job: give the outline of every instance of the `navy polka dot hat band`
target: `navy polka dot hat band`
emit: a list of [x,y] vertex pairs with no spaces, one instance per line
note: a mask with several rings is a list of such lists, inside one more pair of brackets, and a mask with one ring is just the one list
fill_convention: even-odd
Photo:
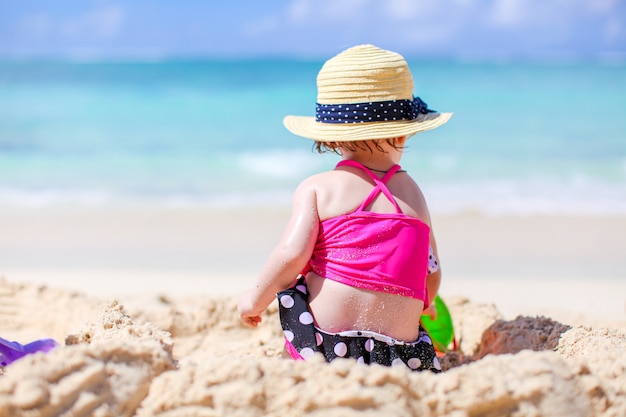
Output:
[[446,123],[453,113],[440,113],[429,109],[421,99],[413,95],[413,78],[406,62],[401,55],[370,45],[360,45],[348,49],[330,59],[324,64],[317,77],[318,94],[315,117],[305,116],[286,116],[283,122],[286,128],[296,135],[322,142],[354,141],[391,138],[411,135],[436,128]]
[[421,114],[435,113],[426,107],[428,106],[418,97],[415,97],[411,100],[394,100],[379,102],[371,102],[352,104],[323,104],[317,103],[316,108],[316,121],[324,123],[357,123],[404,120],[414,120]]

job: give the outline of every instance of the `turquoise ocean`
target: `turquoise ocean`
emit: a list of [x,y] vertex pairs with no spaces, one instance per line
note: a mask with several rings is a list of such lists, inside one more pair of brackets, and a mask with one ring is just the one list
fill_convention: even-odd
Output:
[[[195,60],[170,60],[148,62],[0,61],[0,206],[45,207],[55,205],[101,206],[123,204],[147,204],[165,206],[231,207],[286,206],[295,187],[304,177],[335,165],[338,156],[314,154],[311,141],[291,135],[281,124],[286,114],[313,115],[316,95],[315,77],[323,62],[260,59],[229,61]],[[441,129],[413,136],[401,164],[420,182],[433,212],[448,214],[467,212],[522,215],[547,214],[601,215],[626,214],[626,63],[578,62],[484,62],[429,60],[409,60],[415,80],[415,91],[432,109],[456,113],[450,122]]]

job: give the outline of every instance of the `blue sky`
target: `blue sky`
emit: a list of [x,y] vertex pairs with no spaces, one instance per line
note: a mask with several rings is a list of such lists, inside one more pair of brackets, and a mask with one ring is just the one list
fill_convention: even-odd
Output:
[[618,0],[248,0],[213,1],[209,0],[0,0],[0,56],[11,57],[53,56],[133,58],[159,58],[175,56],[229,57],[274,56],[324,58],[354,44],[371,43],[412,56],[503,59],[521,57],[560,59],[581,58],[626,59],[626,1]]

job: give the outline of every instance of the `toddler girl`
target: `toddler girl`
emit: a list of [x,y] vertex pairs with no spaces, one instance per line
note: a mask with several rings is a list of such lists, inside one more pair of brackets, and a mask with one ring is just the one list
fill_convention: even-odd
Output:
[[261,321],[261,314],[278,294],[280,314],[287,350],[294,359],[307,359],[318,351],[329,361],[339,357],[351,357],[359,362],[387,365],[403,364],[412,369],[438,372],[440,368],[431,340],[419,324],[423,312],[435,314],[429,307],[437,294],[440,282],[436,245],[430,224],[429,212],[421,190],[409,174],[398,165],[408,138],[416,133],[436,128],[447,122],[453,114],[433,112],[422,100],[413,96],[413,80],[406,61],[399,54],[368,45],[360,45],[346,50],[325,63],[317,76],[318,96],[315,117],[287,116],[283,123],[292,133],[314,140],[318,152],[333,151],[342,157],[334,170],[314,175],[304,180],[295,190],[291,217],[280,241],[268,259],[255,288],[242,294],[239,301],[239,313],[244,323],[255,328]]

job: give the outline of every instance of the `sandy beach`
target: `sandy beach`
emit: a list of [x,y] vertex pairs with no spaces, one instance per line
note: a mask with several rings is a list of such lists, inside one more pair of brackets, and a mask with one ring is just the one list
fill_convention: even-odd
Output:
[[[0,417],[370,417],[626,417],[626,117],[626,1],[314,1],[234,2],[0,1]],[[437,354],[443,372],[412,372],[408,366],[367,366],[348,359],[295,361],[286,357],[277,301],[270,304],[257,328],[246,328],[238,316],[237,299],[255,283],[288,222],[291,198],[312,197],[308,187],[333,187],[356,198],[346,175],[305,180],[347,158],[365,163],[387,182],[397,200],[424,216],[425,208],[406,175],[388,178],[391,163],[399,163],[424,192],[432,218],[442,276],[439,294],[451,313],[455,342]],[[349,202],[315,188],[316,204],[334,212]],[[354,297],[354,305],[365,306],[359,322],[369,323],[370,297]],[[367,143],[370,153],[357,140],[394,139]],[[411,357],[406,363],[421,366],[424,358]],[[377,255],[370,247],[356,255]],[[380,308],[398,311],[386,300]],[[387,203],[373,198],[372,209]],[[362,346],[370,352],[372,338]]]
[[444,374],[411,373],[402,367],[359,366],[350,361],[296,363],[282,358],[282,338],[275,304],[269,309],[260,329],[246,329],[239,323],[235,307],[236,293],[253,284],[257,272],[279,237],[288,214],[286,209],[235,210],[146,206],[84,207],[0,207],[0,337],[24,343],[39,338],[53,337],[60,345],[50,353],[30,355],[6,367],[0,379],[0,416],[50,416],[63,415],[124,416],[379,415],[462,416],[622,416],[626,412],[626,217],[542,216],[484,216],[474,213],[433,217],[444,272],[441,294],[451,309],[460,350],[443,357]]

